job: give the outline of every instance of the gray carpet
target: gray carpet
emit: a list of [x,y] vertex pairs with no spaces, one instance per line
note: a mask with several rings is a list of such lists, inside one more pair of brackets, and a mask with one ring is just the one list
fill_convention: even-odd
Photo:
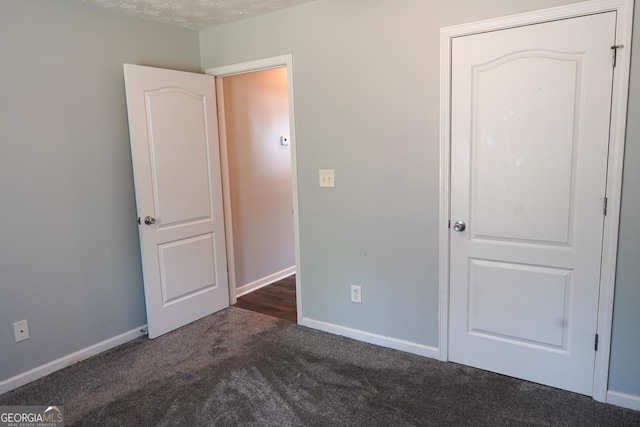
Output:
[[599,403],[587,397],[451,363],[446,363],[368,344],[298,326],[286,321],[232,307],[152,341],[140,338],[0,396],[0,405],[64,405],[67,425],[106,426],[572,426],[640,426],[640,412]]

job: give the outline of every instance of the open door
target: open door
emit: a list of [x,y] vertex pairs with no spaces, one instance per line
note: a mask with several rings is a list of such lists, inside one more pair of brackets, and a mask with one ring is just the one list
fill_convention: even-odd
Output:
[[204,75],[125,64],[124,70],[142,260],[149,337],[153,338],[227,307],[229,303],[221,178],[214,77]]

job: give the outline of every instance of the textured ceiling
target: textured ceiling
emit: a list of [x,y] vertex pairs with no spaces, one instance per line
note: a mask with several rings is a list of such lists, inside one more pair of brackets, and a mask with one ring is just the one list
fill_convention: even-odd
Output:
[[196,30],[200,30],[268,13],[312,1],[313,0],[74,0],[74,1],[124,13]]

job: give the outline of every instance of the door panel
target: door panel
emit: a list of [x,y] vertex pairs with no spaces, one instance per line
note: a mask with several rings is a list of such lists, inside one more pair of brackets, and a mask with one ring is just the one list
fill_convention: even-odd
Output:
[[449,360],[590,395],[592,391],[601,254],[612,79],[611,48],[615,39],[616,12],[606,13],[456,38],[452,45],[451,221],[465,221],[466,230],[451,233]]
[[[474,225],[474,236],[567,243],[569,232],[572,182],[574,177],[573,156],[574,141],[575,95],[581,55],[564,55],[541,52],[519,52],[473,68],[472,140],[479,142],[473,145],[472,164],[473,181],[471,219]],[[530,78],[523,79],[518,77],[526,75],[529,70],[537,70]]]
[[[149,336],[153,338],[226,307],[229,303],[219,150],[214,78],[210,76],[130,65],[124,66],[138,216],[142,219],[139,227]],[[147,216],[155,219],[154,223],[147,224],[143,221]]]
[[[181,223],[202,219],[212,219],[212,196],[210,187],[208,146],[206,120],[207,110],[204,96],[195,94],[176,88],[145,92],[149,128],[151,164],[152,168],[156,214],[163,219],[160,227],[166,227]],[[181,143],[176,151],[176,141]]]
[[[510,263],[470,259],[469,331],[478,336],[483,335],[489,338],[493,337],[517,343],[528,343],[563,348],[566,344],[564,340],[564,323],[567,313],[567,295],[571,272],[566,270]],[[496,308],[495,295],[500,295],[501,306]]]
[[208,290],[216,286],[215,274],[214,237],[212,233],[205,235],[159,245],[158,248],[161,273],[161,284],[163,292],[163,306],[174,302],[184,297],[189,296],[196,292]]

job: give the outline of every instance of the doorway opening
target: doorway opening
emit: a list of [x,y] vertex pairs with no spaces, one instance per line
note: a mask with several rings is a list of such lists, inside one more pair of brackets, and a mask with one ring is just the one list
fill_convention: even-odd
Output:
[[300,319],[299,263],[295,161],[295,139],[293,125],[293,103],[290,56],[281,57],[207,70],[207,74],[216,75],[216,88],[218,104],[223,188],[224,197],[230,304],[293,321]]

